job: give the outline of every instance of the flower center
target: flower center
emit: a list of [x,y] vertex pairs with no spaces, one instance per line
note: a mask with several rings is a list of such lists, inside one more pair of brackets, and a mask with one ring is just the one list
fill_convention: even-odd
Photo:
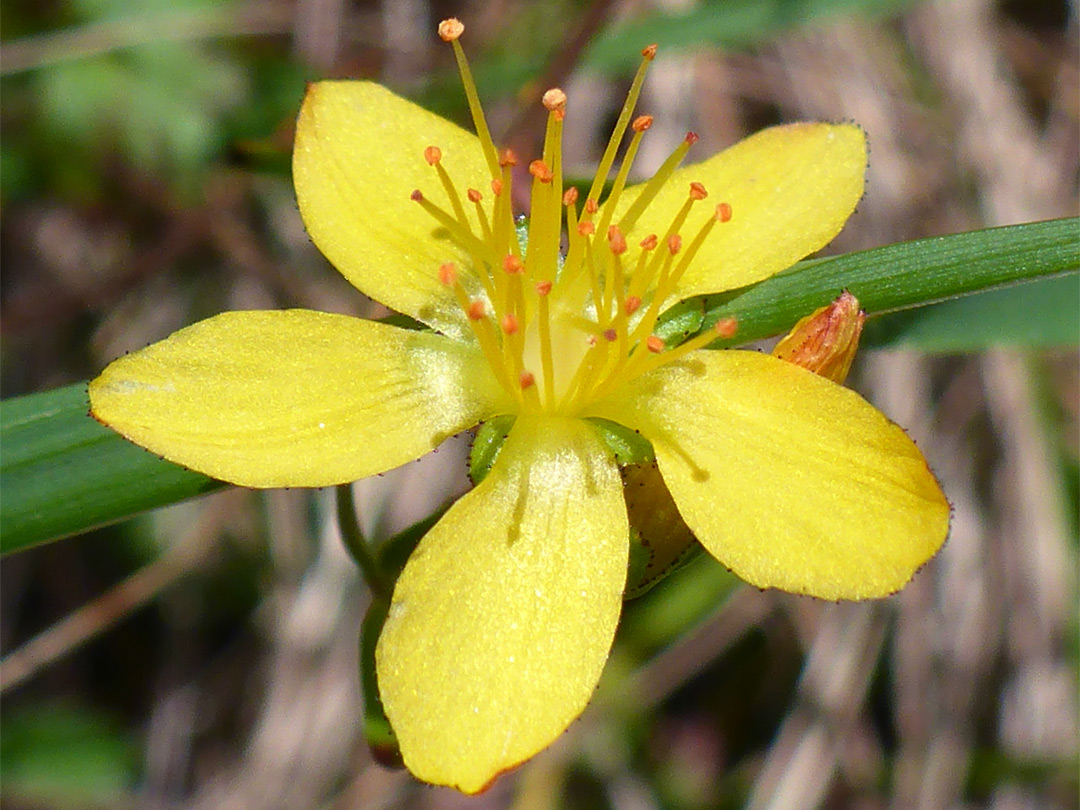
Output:
[[[652,124],[652,116],[642,115],[631,120],[648,65],[657,53],[655,44],[642,50],[643,58],[588,193],[580,207],[577,187],[563,188],[561,141],[567,98],[562,89],[549,89],[541,98],[548,114],[542,157],[531,162],[531,214],[526,231],[514,217],[511,191],[517,157],[509,150],[498,152],[490,135],[464,53],[457,39],[465,27],[455,19],[439,24],[440,37],[452,44],[482,149],[491,172],[490,204],[481,189],[467,188],[463,196],[442,165],[442,149],[432,144],[423,153],[449,198],[451,211],[434,204],[418,190],[411,195],[469,255],[478,286],[470,295],[456,266],[449,263],[439,267],[440,282],[452,289],[496,377],[518,403],[522,413],[576,414],[595,399],[609,394],[628,381],[722,337],[731,338],[737,329],[733,319],[720,320],[713,329],[671,348],[653,332],[663,308],[671,304],[679,281],[716,223],[731,220],[731,206],[722,202],[696,233],[685,240],[680,231],[692,207],[709,197],[703,184],[690,182],[687,198],[663,234],[650,234],[640,241],[633,261],[625,238],[698,138],[690,132],[615,221],[616,208],[643,136]],[[633,133],[604,206],[598,202],[628,125]],[[465,211],[473,208],[478,230]]]

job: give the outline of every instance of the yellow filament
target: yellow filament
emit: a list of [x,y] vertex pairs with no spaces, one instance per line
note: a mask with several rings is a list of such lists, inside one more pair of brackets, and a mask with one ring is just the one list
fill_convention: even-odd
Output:
[[550,326],[550,312],[547,294],[540,294],[538,298],[538,328],[540,344],[540,352],[544,393],[544,406],[550,409],[554,403],[554,373]]
[[605,203],[601,219],[597,226],[598,233],[606,233],[618,200],[625,186],[626,181],[644,134],[645,130],[635,132],[628,147],[608,198]]
[[664,162],[653,177],[648,181],[640,194],[618,223],[624,232],[630,232],[637,220],[651,202],[679,165],[689,150],[692,142],[688,139],[684,139],[680,144]]
[[710,217],[703,225],[689,246],[682,251],[682,256],[675,268],[666,278],[662,279],[662,284],[658,284],[655,294],[655,299],[662,302],[673,293],[678,283],[703,243],[717,222],[716,217]]
[[452,44],[459,71],[466,94],[472,118],[493,178],[500,177],[499,165],[496,148],[487,125],[476,87],[464,51],[459,42],[455,39]]
[[588,198],[598,199],[608,175],[624,133],[629,123],[640,94],[645,75],[650,61],[650,57],[644,57],[636,73],[621,112],[599,165]]

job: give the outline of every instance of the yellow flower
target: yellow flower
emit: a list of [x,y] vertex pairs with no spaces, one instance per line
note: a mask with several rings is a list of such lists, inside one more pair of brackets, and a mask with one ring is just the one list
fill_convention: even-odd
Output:
[[[650,182],[626,188],[627,172],[651,118],[629,119],[655,46],[648,49],[591,190],[583,200],[562,186],[561,136],[567,97],[556,89],[543,95],[549,116],[542,158],[529,165],[532,187],[527,246],[519,241],[511,201],[516,159],[492,145],[459,43],[460,25],[447,21],[439,31],[455,47],[479,137],[367,82],[322,82],[310,86],[298,119],[293,168],[301,214],[316,245],[363,293],[431,327],[426,332],[313,311],[227,312],[109,365],[90,387],[93,414],[132,440],[177,463],[245,487],[327,486],[377,474],[423,455],[448,437],[498,415],[515,415],[513,427],[486,479],[454,505],[418,545],[398,581],[377,650],[378,687],[408,768],[423,780],[474,792],[552,742],[581,713],[597,683],[618,623],[627,571],[628,522],[618,465],[596,427],[598,419],[617,422],[650,441],[661,473],[684,520],[708,551],[750,583],[831,599],[861,599],[894,593],[938,550],[947,532],[949,507],[920,452],[901,430],[854,393],[801,367],[755,352],[702,349],[737,326],[727,321],[679,346],[666,346],[653,332],[659,315],[675,301],[759,282],[826,244],[841,228],[862,194],[866,153],[863,133],[855,125],[797,124],[768,129],[695,166],[677,168],[695,138],[689,135]],[[596,204],[627,126],[634,132],[607,201]]]

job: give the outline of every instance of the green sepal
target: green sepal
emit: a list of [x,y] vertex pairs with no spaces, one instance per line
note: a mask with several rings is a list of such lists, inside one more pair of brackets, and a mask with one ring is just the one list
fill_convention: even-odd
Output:
[[396,736],[386,716],[378,690],[375,663],[375,649],[389,610],[389,602],[373,597],[362,624],[360,636],[359,661],[361,686],[363,702],[363,733],[375,760],[386,767],[403,768],[403,761]]
[[491,469],[512,427],[516,417],[510,413],[490,419],[479,426],[470,452],[469,463],[469,474],[474,485],[479,484],[486,476]]
[[695,558],[703,549],[679,513],[676,505],[661,476],[655,460],[644,463],[622,465],[620,469],[622,477],[630,527],[630,558],[624,599],[632,599],[644,594],[663,579]]
[[673,305],[661,314],[653,333],[667,344],[672,346],[680,344],[693,335],[701,331],[705,316],[705,300],[699,297],[683,300]]
[[418,521],[382,543],[379,548],[377,558],[379,570],[395,583],[411,554],[421,539],[443,516],[452,502],[447,502],[428,516]]
[[594,417],[587,419],[596,431],[597,435],[613,455],[620,466],[649,463],[655,460],[654,452],[651,444],[637,432],[620,424],[604,419]]

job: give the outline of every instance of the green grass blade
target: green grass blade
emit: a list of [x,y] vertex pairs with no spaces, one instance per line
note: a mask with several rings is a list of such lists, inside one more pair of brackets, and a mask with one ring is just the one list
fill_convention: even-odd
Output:
[[222,483],[163,460],[129,442],[90,417],[85,383],[11,399],[0,403],[0,553],[8,553],[40,542],[57,539],[221,487]]
[[740,321],[736,343],[777,335],[789,329],[797,319],[834,299],[843,289],[850,289],[870,316],[933,303],[993,288],[1080,270],[1080,218],[1068,218],[981,230],[906,242],[840,256],[803,262],[776,276],[749,287],[702,299],[706,324],[731,315]]
[[888,314],[867,324],[862,337],[862,346],[868,348],[905,347],[927,352],[973,352],[994,345],[1025,349],[1046,349],[1075,347],[1080,340],[1080,273],[1067,274],[985,292],[921,308]]

